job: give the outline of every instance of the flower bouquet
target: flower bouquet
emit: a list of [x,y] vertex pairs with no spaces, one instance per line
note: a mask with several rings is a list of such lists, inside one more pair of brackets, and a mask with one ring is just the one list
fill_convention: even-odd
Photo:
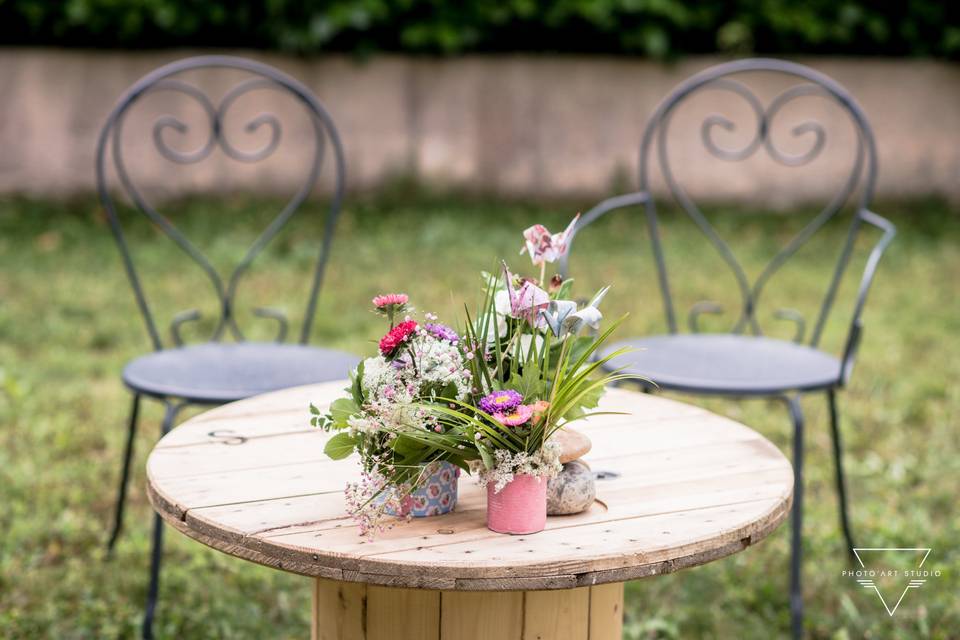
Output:
[[325,454],[334,459],[343,459],[355,451],[359,454],[362,467],[361,479],[346,488],[347,511],[358,521],[362,535],[384,529],[384,516],[423,517],[447,513],[456,506],[459,469],[467,469],[466,448],[458,431],[438,420],[429,409],[433,403],[463,401],[470,397],[473,373],[465,366],[458,334],[429,313],[423,325],[410,317],[406,294],[390,294],[373,298],[374,309],[389,320],[389,330],[379,341],[378,355],[364,359],[350,375],[349,396],[334,401],[325,415],[311,404],[311,424],[336,433],[326,443]]
[[488,496],[487,527],[496,532],[520,534],[537,532],[545,528],[547,481],[560,471],[560,448],[552,437],[571,422],[593,415],[606,385],[632,377],[620,372],[604,373],[602,366],[625,350],[597,358],[597,351],[620,322],[598,334],[602,314],[598,308],[608,288],[603,288],[585,305],[569,299],[573,281],[554,276],[546,282],[546,265],[564,256],[576,218],[562,234],[551,234],[539,224],[524,231],[525,247],[539,273],[539,280],[513,275],[504,263],[500,275],[483,274],[483,300],[476,314],[468,313],[459,333],[427,313],[423,325],[410,317],[407,295],[393,294],[373,298],[375,309],[389,320],[389,331],[379,340],[379,354],[363,360],[351,374],[350,396],[334,401],[325,415],[311,404],[312,424],[336,433],[328,441],[324,452],[337,460],[358,452],[363,470],[360,481],[346,487],[347,509],[358,521],[362,535],[383,530],[383,515],[415,517],[446,513],[455,506],[459,470],[475,471]]
[[512,274],[504,263],[500,277],[485,275],[484,299],[477,317],[468,316],[460,345],[473,383],[466,398],[449,398],[428,408],[449,431],[462,433],[470,446],[463,458],[473,460],[473,468],[488,491],[487,522],[489,529],[503,533],[523,534],[538,532],[545,527],[547,480],[560,472],[559,447],[551,437],[568,424],[592,415],[607,385],[633,376],[619,372],[603,373],[603,365],[623,351],[596,358],[597,351],[620,322],[614,322],[603,334],[597,334],[602,316],[598,308],[608,288],[601,289],[586,305],[568,299],[573,282],[556,276],[545,282],[546,264],[563,256],[576,217],[564,233],[552,235],[539,224],[523,233],[533,264],[540,267],[539,281]]

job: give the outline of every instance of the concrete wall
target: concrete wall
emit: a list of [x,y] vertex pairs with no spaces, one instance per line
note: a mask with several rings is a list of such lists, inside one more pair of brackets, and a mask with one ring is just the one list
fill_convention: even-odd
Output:
[[[610,193],[618,176],[635,185],[638,147],[644,123],[661,98],[684,78],[718,61],[697,56],[671,66],[634,59],[567,57],[468,57],[445,60],[382,56],[364,63],[338,56],[307,60],[241,51],[280,68],[308,84],[332,113],[346,146],[350,188],[373,187],[395,175],[415,175],[429,183],[523,196],[601,195]],[[95,141],[107,113],[124,89],[149,70],[192,52],[93,52],[0,48],[0,191],[60,196],[92,190]],[[941,195],[960,202],[960,65],[930,61],[814,58],[799,60],[835,78],[857,98],[873,125],[878,143],[881,196],[901,197]],[[694,196],[785,204],[801,199],[822,198],[835,189],[850,166],[853,129],[840,113],[820,100],[803,99],[783,111],[772,131],[785,153],[802,153],[813,137],[793,136],[790,129],[811,114],[824,123],[828,141],[821,155],[807,167],[788,170],[770,161],[763,148],[742,164],[719,161],[705,153],[699,130],[705,115],[720,111],[741,125],[731,133],[715,129],[717,144],[734,147],[747,141],[754,125],[745,103],[731,94],[711,91],[676,116],[671,137],[678,176]],[[149,132],[156,116],[169,111],[196,125],[183,137],[167,130],[169,146],[185,150],[202,143],[202,114],[189,99],[161,94],[128,123],[124,149],[133,174],[153,192],[167,194],[196,189],[250,189],[289,192],[304,174],[310,125],[292,106],[260,92],[240,101],[226,126],[237,147],[255,148],[266,139],[265,130],[250,136],[241,130],[248,118],[268,108],[287,120],[279,150],[261,166],[238,165],[218,151],[201,164],[173,168],[157,154]],[[205,84],[216,98],[240,76],[221,75],[186,78]],[[756,78],[757,95],[766,102],[785,86],[768,78]]]

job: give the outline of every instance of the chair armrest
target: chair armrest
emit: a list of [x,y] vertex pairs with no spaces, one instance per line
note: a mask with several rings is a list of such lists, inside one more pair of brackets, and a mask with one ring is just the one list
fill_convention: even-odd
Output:
[[860,215],[862,220],[883,231],[883,235],[870,252],[861,278],[848,336],[843,354],[840,379],[841,384],[846,384],[852,372],[863,329],[861,317],[878,265],[884,253],[896,234],[896,227],[888,220],[868,210],[861,210]]
[[648,192],[635,192],[606,199],[593,207],[580,217],[569,238],[567,251],[561,258],[559,271],[562,277],[567,278],[568,258],[572,245],[577,233],[598,218],[616,209],[634,205],[646,204],[652,199]]

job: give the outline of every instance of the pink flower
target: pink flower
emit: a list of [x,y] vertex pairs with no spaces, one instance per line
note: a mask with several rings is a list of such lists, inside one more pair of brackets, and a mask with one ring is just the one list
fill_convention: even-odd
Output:
[[402,293],[387,294],[379,295],[372,299],[376,312],[388,318],[392,329],[394,322],[395,315],[406,310],[406,305],[409,299],[407,295]]
[[500,413],[494,413],[492,416],[496,421],[506,426],[519,426],[528,422],[533,415],[533,410],[532,406],[520,404],[515,407],[512,412],[508,414]]
[[534,424],[538,424],[543,418],[550,406],[550,402],[543,400],[537,400],[531,407],[533,414],[533,418]]
[[418,328],[418,324],[414,321],[410,320],[401,323],[389,331],[379,342],[379,348],[382,355],[386,357],[390,356],[408,339],[410,335],[416,332]]
[[515,288],[512,275],[504,262],[503,268],[510,305],[510,316],[525,319],[533,326],[541,326],[545,323],[539,316],[539,312],[548,308],[550,301],[550,295],[530,280],[524,280],[519,289]]
[[374,297],[372,301],[375,307],[379,309],[383,309],[388,306],[393,305],[398,306],[405,305],[409,299],[407,295],[402,293],[393,293],[389,294],[384,294]]
[[578,213],[562,233],[551,234],[547,228],[538,224],[530,227],[524,231],[525,245],[521,251],[521,254],[528,252],[532,262],[536,267],[548,262],[554,262],[561,258],[568,250],[568,243],[579,217]]

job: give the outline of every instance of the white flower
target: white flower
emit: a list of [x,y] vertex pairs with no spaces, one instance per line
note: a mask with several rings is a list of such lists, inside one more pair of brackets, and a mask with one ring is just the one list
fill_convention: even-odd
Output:
[[398,370],[381,355],[363,360],[363,374],[361,382],[361,387],[366,397],[374,401],[385,399],[397,392],[402,393],[404,385],[400,384],[400,378]]
[[351,431],[351,434],[362,433],[366,434],[373,433],[379,430],[381,425],[368,417],[356,415],[352,415],[347,419],[347,423]]
[[555,477],[563,467],[559,462],[560,452],[560,446],[551,439],[547,441],[539,451],[533,454],[522,452],[513,452],[502,449],[494,451],[495,462],[492,469],[478,469],[478,481],[481,487],[493,483],[497,494],[518,475],[529,475],[541,478]]
[[530,351],[531,341],[534,345],[534,353],[539,354],[543,348],[544,338],[540,335],[522,334],[519,339],[522,357],[525,360]]
[[501,316],[510,316],[512,312],[512,309],[509,292],[505,288],[498,290],[494,297],[494,304],[497,314]]
[[471,386],[469,370],[465,368],[459,348],[449,342],[424,333],[417,336],[412,342],[413,350],[416,354],[416,360],[409,369],[415,372],[415,379],[419,384],[420,389],[426,387],[441,388],[451,383],[455,385],[457,392],[457,399],[465,399],[470,392]]
[[486,331],[488,344],[494,342],[498,336],[502,338],[506,337],[507,329],[507,322],[506,318],[512,316],[512,310],[509,292],[505,289],[500,289],[494,296],[494,313],[488,316]]

